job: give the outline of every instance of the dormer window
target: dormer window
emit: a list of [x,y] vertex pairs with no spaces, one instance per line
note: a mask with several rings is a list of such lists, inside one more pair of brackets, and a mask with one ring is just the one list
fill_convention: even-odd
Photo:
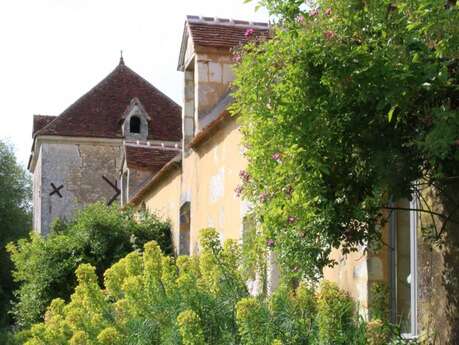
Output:
[[147,141],[149,134],[149,130],[151,118],[147,113],[138,98],[133,98],[130,103],[122,117],[123,121],[122,126],[122,134],[126,140],[135,141]]
[[139,134],[140,132],[141,126],[141,122],[140,118],[136,116],[132,116],[130,119],[130,133],[134,133]]

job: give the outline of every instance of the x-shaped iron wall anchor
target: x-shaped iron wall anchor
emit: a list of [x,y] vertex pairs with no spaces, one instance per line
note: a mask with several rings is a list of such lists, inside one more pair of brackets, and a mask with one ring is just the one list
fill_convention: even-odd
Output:
[[61,193],[60,194],[60,190],[65,186],[61,185],[58,187],[55,186],[54,183],[51,183],[51,187],[53,188],[53,191],[48,194],[51,196],[55,194],[56,194],[61,198],[63,197]]
[[121,192],[117,185],[117,180],[115,180],[115,183],[112,183],[109,179],[104,176],[101,177],[115,190],[115,195],[108,201],[107,206],[109,206],[117,199]]

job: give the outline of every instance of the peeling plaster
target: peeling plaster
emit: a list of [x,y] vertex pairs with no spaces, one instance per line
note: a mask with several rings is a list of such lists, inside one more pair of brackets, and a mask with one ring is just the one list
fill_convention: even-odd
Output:
[[217,174],[211,177],[210,181],[209,190],[209,198],[210,202],[214,203],[224,196],[225,188],[224,184],[225,170],[224,168],[220,168]]

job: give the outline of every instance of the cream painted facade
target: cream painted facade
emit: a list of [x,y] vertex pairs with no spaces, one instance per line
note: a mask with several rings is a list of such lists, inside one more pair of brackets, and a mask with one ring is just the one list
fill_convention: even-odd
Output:
[[248,205],[237,196],[234,190],[240,183],[239,172],[245,168],[246,162],[241,153],[240,141],[241,137],[235,118],[228,120],[224,127],[208,140],[197,147],[184,161],[184,174],[182,190],[184,196],[191,195],[191,252],[196,254],[198,250],[197,243],[200,229],[211,227],[215,228],[220,233],[222,240],[240,238],[242,233],[242,220],[248,209]]
[[144,205],[148,211],[154,213],[163,219],[165,219],[170,222],[172,231],[174,248],[178,248],[179,242],[178,234],[179,236],[179,222],[180,198],[181,176],[181,170],[179,167],[175,167],[161,180],[144,196]]
[[[226,114],[232,77],[230,56],[228,51],[197,46],[185,32],[179,65],[179,69],[184,72],[184,104],[182,118],[183,141],[180,163],[175,167],[159,173],[162,177],[147,186],[142,195],[138,196],[133,203],[138,206],[143,202],[148,209],[170,220],[172,228],[174,243],[177,253],[181,254],[184,230],[184,225],[189,228],[189,237],[185,242],[188,247],[188,254],[197,254],[199,250],[197,242],[200,229],[211,227],[217,229],[223,239],[241,239],[244,217],[250,210],[250,205],[235,195],[235,188],[241,183],[239,174],[246,166],[237,119]],[[324,278],[337,283],[339,287],[347,291],[356,300],[363,318],[371,318],[371,307],[373,299],[373,287],[377,283],[384,283],[388,288],[392,321],[403,323],[403,331],[407,337],[414,337],[433,327],[436,332],[444,333],[439,338],[447,340],[452,330],[438,328],[439,323],[448,323],[444,314],[434,306],[438,305],[445,309],[447,292],[441,286],[441,273],[435,273],[435,264],[440,269],[448,266],[442,260],[440,251],[431,248],[421,240],[421,215],[410,211],[403,214],[394,212],[382,232],[383,245],[377,249],[369,249],[364,245],[357,251],[345,255],[335,249],[331,255],[337,264],[324,270]],[[275,288],[280,276],[273,263],[269,272],[271,288]],[[183,208],[187,204],[186,211],[190,214],[184,215]],[[271,254],[270,263],[275,262]],[[448,344],[441,340],[438,344]]]
[[235,118],[227,118],[222,128],[210,138],[191,151],[182,163],[183,168],[177,167],[170,169],[161,180],[149,188],[142,199],[137,202],[137,206],[144,202],[147,209],[170,221],[173,235],[174,246],[178,251],[180,234],[180,209],[185,203],[190,202],[190,253],[195,254],[199,251],[197,243],[200,229],[214,227],[220,234],[222,239],[240,239],[242,231],[242,220],[249,208],[248,204],[236,196],[235,189],[240,182],[239,173],[246,166],[246,162],[241,153],[240,143],[241,135]]

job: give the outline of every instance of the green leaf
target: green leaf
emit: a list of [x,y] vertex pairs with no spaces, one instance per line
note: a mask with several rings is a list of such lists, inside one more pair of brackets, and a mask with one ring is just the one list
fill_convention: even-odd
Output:
[[397,104],[393,106],[392,106],[387,115],[388,115],[388,122],[390,123],[392,119],[394,111],[395,111],[398,106]]

